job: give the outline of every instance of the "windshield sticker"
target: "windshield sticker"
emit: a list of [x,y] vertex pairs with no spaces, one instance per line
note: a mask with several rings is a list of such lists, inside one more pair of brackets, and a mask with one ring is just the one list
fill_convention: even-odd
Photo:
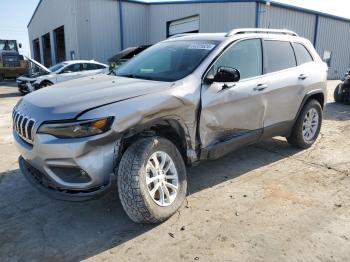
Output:
[[142,73],[150,73],[154,72],[154,69],[152,68],[146,69],[148,68],[141,68],[140,71]]
[[205,44],[197,43],[199,44],[193,44],[189,45],[188,49],[198,49],[211,50],[216,46],[213,44],[207,44],[203,43]]

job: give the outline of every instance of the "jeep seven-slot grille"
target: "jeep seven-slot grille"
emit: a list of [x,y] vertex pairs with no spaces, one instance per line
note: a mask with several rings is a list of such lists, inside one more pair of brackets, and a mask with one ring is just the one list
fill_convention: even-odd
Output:
[[22,138],[27,142],[32,143],[33,141],[33,129],[35,125],[35,121],[24,115],[23,115],[15,110],[14,109],[13,116],[13,127],[19,135]]

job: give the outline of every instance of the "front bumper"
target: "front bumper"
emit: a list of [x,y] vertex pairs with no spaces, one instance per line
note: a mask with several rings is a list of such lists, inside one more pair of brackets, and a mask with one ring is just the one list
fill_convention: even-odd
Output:
[[19,161],[20,170],[26,179],[36,188],[41,192],[50,197],[58,200],[73,201],[84,201],[94,199],[102,196],[109,187],[111,183],[87,190],[72,190],[64,189],[57,187],[47,175],[42,173],[38,170],[32,166],[25,160],[20,156],[18,161]]
[[22,93],[29,93],[34,91],[35,90],[36,90],[35,86],[28,81],[20,80],[15,81],[17,82],[18,90],[19,91]]
[[34,143],[30,144],[23,140],[14,129],[13,134],[17,147],[21,155],[19,161],[20,169],[27,180],[45,194],[56,199],[75,201],[81,201],[91,199],[101,195],[109,186],[111,182],[111,177],[114,173],[114,164],[116,157],[115,148],[117,139],[112,135],[107,133],[91,137],[75,139],[59,139],[53,136],[44,134],[35,134]]

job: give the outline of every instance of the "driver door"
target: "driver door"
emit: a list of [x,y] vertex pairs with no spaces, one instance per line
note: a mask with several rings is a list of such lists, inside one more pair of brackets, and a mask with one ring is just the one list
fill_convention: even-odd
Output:
[[263,76],[262,45],[260,39],[248,39],[236,42],[229,46],[215,62],[209,70],[207,75],[216,73],[219,67],[231,67],[239,70],[240,74],[240,80],[236,82],[225,83],[221,82],[214,82],[210,84],[203,84],[201,91],[201,102],[202,109],[200,117],[199,133],[202,145],[202,154],[201,158],[206,158],[215,159],[241,146],[256,142],[262,136],[265,107],[261,91],[268,86],[267,79]]
[[82,64],[78,63],[77,64],[73,64],[66,67],[57,75],[57,82],[61,82],[76,79],[82,77]]

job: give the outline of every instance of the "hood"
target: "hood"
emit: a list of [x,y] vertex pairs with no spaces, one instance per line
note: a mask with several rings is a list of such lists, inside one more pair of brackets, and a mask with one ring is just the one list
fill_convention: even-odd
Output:
[[25,96],[17,106],[18,110],[38,121],[60,120],[67,119],[73,119],[82,112],[90,109],[99,107],[108,104],[165,90],[166,88],[171,87],[174,83],[136,79],[107,75],[95,75],[97,76],[82,78],[65,82],[50,87],[44,88]]
[[134,56],[138,54],[143,51],[149,47],[151,46],[149,45],[142,45],[144,46],[130,47],[125,49],[121,51],[112,57],[108,59],[108,61],[109,63],[116,62],[121,59],[130,59]]
[[34,64],[44,71],[48,73],[52,73],[52,71],[40,63],[35,60],[32,59],[28,57],[25,58],[27,59]]

